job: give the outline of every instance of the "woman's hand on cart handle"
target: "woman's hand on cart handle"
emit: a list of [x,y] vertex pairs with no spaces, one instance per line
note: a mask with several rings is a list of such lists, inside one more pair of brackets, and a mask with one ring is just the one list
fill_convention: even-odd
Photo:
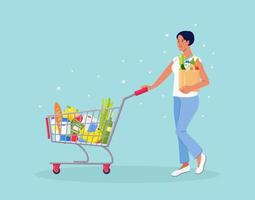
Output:
[[145,85],[141,86],[141,90],[143,88],[147,88],[149,90],[155,89],[153,88],[155,87],[148,85]]

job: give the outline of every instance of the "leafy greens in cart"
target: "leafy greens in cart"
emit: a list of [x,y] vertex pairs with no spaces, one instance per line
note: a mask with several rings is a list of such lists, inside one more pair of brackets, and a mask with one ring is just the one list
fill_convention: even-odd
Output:
[[111,113],[111,109],[113,106],[113,104],[110,98],[106,98],[108,99],[102,99],[102,104],[100,116],[99,123],[99,127],[98,127],[103,133],[107,127],[107,121],[110,117]]

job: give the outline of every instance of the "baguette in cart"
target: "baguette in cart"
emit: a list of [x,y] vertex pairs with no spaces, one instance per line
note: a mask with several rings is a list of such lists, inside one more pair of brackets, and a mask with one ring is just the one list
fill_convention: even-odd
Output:
[[[82,151],[86,159],[81,161],[59,162],[50,162],[53,168],[53,174],[60,174],[60,165],[101,165],[103,169],[103,173],[108,174],[110,173],[110,167],[114,161],[113,155],[110,150],[109,147],[123,108],[126,100],[135,96],[148,92],[148,88],[146,87],[136,91],[132,94],[123,98],[120,107],[114,107],[89,110],[78,112],[74,112],[62,113],[60,106],[55,102],[55,112],[53,115],[49,115],[45,117],[47,134],[48,139],[50,139],[52,143],[58,143],[75,145],[79,147]],[[84,146],[95,146],[103,149],[109,154],[110,160],[109,162],[90,162],[90,157]],[[103,126],[100,122],[104,121]]]

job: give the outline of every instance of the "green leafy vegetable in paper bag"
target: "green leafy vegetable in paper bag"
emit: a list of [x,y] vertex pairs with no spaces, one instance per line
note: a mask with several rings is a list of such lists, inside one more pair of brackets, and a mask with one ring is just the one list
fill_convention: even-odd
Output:
[[184,61],[185,63],[185,58],[183,54],[178,56],[179,58],[180,69],[185,70]]

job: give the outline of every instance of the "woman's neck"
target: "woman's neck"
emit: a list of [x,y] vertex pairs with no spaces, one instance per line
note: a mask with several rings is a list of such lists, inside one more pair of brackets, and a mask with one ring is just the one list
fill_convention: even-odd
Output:
[[193,55],[191,49],[189,47],[183,51],[184,57],[187,58],[191,57]]

